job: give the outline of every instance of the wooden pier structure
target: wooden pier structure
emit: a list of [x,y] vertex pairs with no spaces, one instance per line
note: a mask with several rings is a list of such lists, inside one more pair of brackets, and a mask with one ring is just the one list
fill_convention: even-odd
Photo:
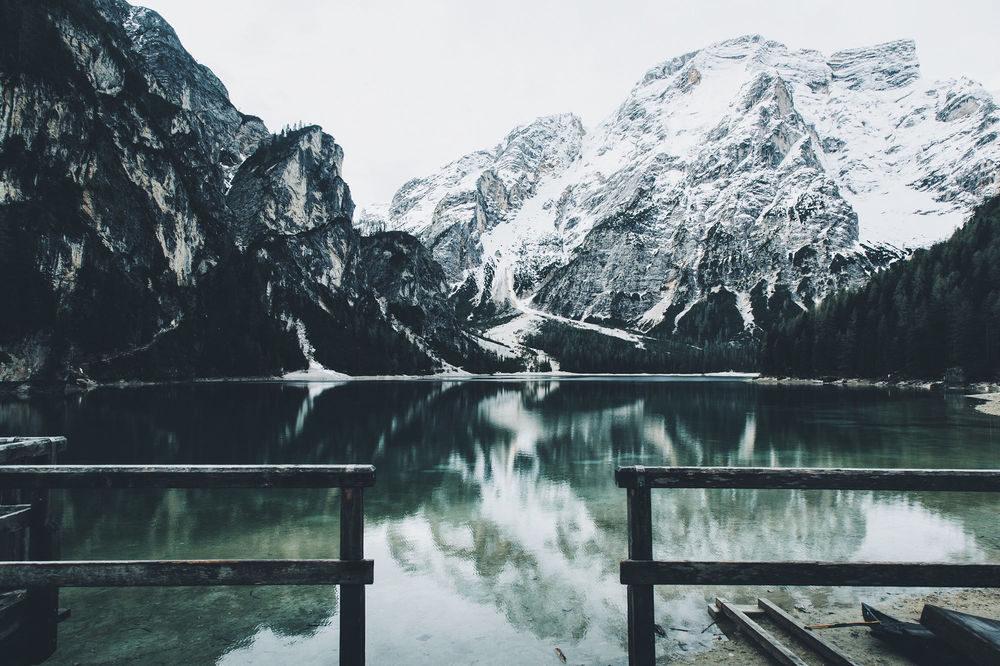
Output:
[[627,491],[628,558],[620,564],[620,582],[627,587],[628,639],[629,664],[637,666],[649,666],[655,663],[654,585],[772,585],[795,586],[962,587],[1000,587],[1000,564],[960,564],[938,563],[747,561],[728,562],[675,560],[659,561],[653,559],[653,539],[651,489],[690,488],[881,490],[908,491],[1000,492],[1000,470],[858,469],[796,468],[673,467],[629,466],[615,469],[616,484]]
[[[374,563],[363,556],[363,490],[375,484],[375,468],[371,465],[145,465],[55,465],[55,453],[65,447],[65,438],[7,438],[0,441],[0,515],[0,654],[4,654],[4,664],[40,664],[56,650],[56,626],[62,615],[58,609],[59,587],[207,586],[254,585],[340,585],[340,664],[363,664],[365,660],[365,586],[374,583]],[[278,560],[218,560],[60,561],[56,528],[50,520],[49,491],[55,488],[340,488],[340,559]]]

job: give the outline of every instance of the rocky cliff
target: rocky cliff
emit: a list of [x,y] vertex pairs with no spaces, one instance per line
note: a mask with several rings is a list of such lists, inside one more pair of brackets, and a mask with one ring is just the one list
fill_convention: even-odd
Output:
[[423,284],[429,255],[402,238],[391,241],[393,261],[377,270],[367,262],[383,263],[382,254],[363,255],[361,235],[350,225],[354,205],[340,173],[343,154],[332,138],[314,126],[271,136],[260,120],[237,111],[220,81],[185,51],[173,30],[156,13],[118,0],[0,0],[0,285],[0,381],[187,377],[278,374],[318,364],[348,373],[427,372],[444,367],[443,355],[456,360],[470,342],[448,310],[430,306],[420,327],[435,334],[426,338],[391,311],[389,300],[374,287],[371,275],[378,272],[395,295],[441,288],[433,275]]
[[573,114],[543,118],[506,136],[494,149],[475,152],[402,186],[387,206],[366,211],[368,225],[414,232],[442,264],[463,314],[484,319],[499,312],[540,311],[577,320],[705,338],[731,339],[817,301],[836,288],[862,283],[873,272],[907,252],[945,237],[966,219],[975,205],[998,190],[1000,110],[980,85],[964,79],[932,83],[921,76],[913,42],[902,41],[827,55],[814,51],[796,51],[754,35],[724,42],[668,60],[645,73],[618,110],[597,126],[586,130]]

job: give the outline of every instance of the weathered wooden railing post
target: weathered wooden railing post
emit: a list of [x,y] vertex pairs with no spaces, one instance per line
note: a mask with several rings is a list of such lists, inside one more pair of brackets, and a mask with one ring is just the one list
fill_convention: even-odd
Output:
[[[654,603],[652,585],[627,585],[628,637],[629,663],[633,666],[643,666],[655,664]],[[628,555],[630,560],[652,560],[652,525],[650,489],[642,484],[642,478],[640,473],[636,487],[627,488]]]
[[[53,655],[57,647],[59,587],[54,586],[33,586],[27,588],[25,615],[26,639],[26,655],[31,663],[41,663]],[[51,506],[51,490],[39,488],[30,490],[28,497],[31,507],[31,513],[29,525],[28,561],[54,561],[60,559],[58,530],[53,521]],[[45,454],[31,459],[30,464],[41,465],[54,465],[56,461],[56,449],[53,445]]]
[[629,558],[620,564],[620,582],[627,586],[629,662],[633,665],[654,664],[653,585],[777,585],[800,586],[950,587],[983,587],[1000,588],[1000,564],[920,562],[730,561],[652,560],[651,488],[674,488],[780,489],[987,492],[1000,493],[1000,469],[900,469],[653,467],[618,467],[615,472],[616,485],[627,490]]
[[[340,584],[340,664],[365,664],[365,586],[360,584]],[[363,488],[341,488],[340,547],[340,559],[346,561],[358,561],[364,558]]]
[[[0,593],[7,587],[17,591],[12,595],[0,594],[0,666],[36,661],[55,645],[49,624],[63,618],[56,606],[58,587],[213,586],[242,585],[341,585],[341,664],[363,664],[365,659],[364,585],[374,583],[373,562],[363,557],[363,488],[375,484],[375,468],[370,465],[64,465],[38,464],[39,441],[28,444],[34,464],[9,466],[0,464],[0,490],[18,489],[21,494],[11,499],[30,499],[32,503],[0,507],[0,534],[9,528],[30,530],[29,561],[23,561],[24,548],[15,549],[19,561],[0,561]],[[341,517],[341,559],[273,560],[132,560],[58,561],[58,545],[48,519],[48,489],[52,488],[342,488]],[[11,452],[0,445],[0,463],[9,462]],[[32,656],[20,656],[27,645]]]
[[[56,650],[57,626],[60,618],[58,606],[58,587],[37,585],[10,591],[0,597],[0,662],[16,664],[38,664],[49,658]],[[8,504],[0,509],[0,561],[54,560],[59,558],[58,530],[51,518],[50,490],[44,488],[0,487],[0,505]],[[49,465],[56,463],[56,453],[67,445],[64,437],[5,437],[0,439],[0,465],[27,463],[31,465]]]

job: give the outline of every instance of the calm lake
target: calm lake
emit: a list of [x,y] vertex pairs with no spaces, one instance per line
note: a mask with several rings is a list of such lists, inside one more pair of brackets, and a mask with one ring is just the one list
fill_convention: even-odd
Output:
[[[618,563],[626,554],[625,493],[612,482],[616,464],[986,468],[1000,465],[1000,419],[980,414],[961,396],[881,389],[765,386],[741,381],[659,379],[549,378],[532,380],[362,381],[333,384],[236,383],[94,390],[86,394],[0,401],[0,435],[67,435],[70,445],[61,463],[374,463],[378,483],[365,494],[366,556],[375,559],[375,584],[366,590],[369,663],[557,663],[556,646],[575,664],[625,662],[625,588],[618,583]],[[1000,561],[999,496],[967,493],[654,490],[654,556],[661,558]],[[280,588],[64,589],[60,598],[73,617],[61,625],[56,663],[334,664],[338,643],[337,600],[334,588]],[[63,559],[324,558],[338,555],[339,491],[285,490],[58,491]],[[721,641],[704,608],[715,595],[751,600],[760,589],[660,587],[656,592],[657,623],[673,630],[657,643],[661,654],[699,650]],[[767,592],[778,601],[822,613],[831,605],[853,605],[878,593],[867,589],[792,589]]]

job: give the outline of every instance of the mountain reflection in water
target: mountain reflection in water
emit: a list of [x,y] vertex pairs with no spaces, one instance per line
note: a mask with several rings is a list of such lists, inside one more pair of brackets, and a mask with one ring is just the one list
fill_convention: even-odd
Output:
[[[535,662],[550,658],[558,645],[573,661],[615,663],[625,661],[625,590],[618,582],[618,562],[626,555],[625,493],[613,484],[613,468],[620,464],[881,467],[993,467],[1000,451],[1000,434],[993,421],[969,408],[961,398],[883,390],[761,386],[739,382],[598,379],[349,382],[338,384],[209,384],[98,390],[78,396],[48,396],[0,403],[0,434],[66,434],[71,441],[63,463],[375,463],[378,484],[365,495],[366,554],[376,561],[376,584],[367,589],[368,652],[371,663]],[[811,491],[664,490],[653,493],[656,558],[996,561],[999,547],[993,524],[999,502],[991,495]],[[337,649],[336,594],[328,587],[63,590],[63,605],[73,607],[73,618],[62,625],[56,663],[113,663],[139,659],[145,663],[329,663]],[[332,557],[338,552],[339,491],[111,490],[60,492],[64,559],[147,558]],[[698,649],[717,641],[705,627],[704,601],[717,594],[748,598],[756,589],[659,587],[656,610],[659,624],[696,630],[671,633],[661,651]],[[858,591],[790,589],[780,594],[799,604],[855,603]]]

